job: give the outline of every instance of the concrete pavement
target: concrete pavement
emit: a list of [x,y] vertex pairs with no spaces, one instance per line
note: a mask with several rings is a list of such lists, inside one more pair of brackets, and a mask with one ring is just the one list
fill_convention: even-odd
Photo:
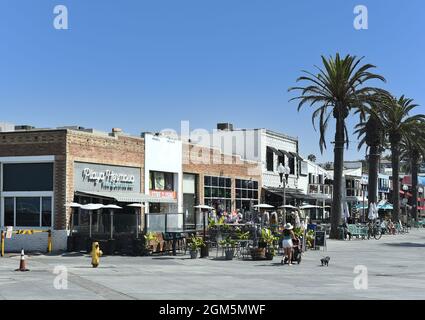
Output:
[[[244,261],[240,260],[226,261],[214,259],[215,253],[211,253],[212,258],[192,260],[187,256],[130,257],[112,256],[102,258],[100,267],[96,269],[91,268],[89,255],[78,254],[50,255],[31,255],[27,257],[28,268],[32,271],[25,273],[14,272],[19,264],[19,255],[8,255],[4,258],[0,258],[0,299],[82,299],[147,299],[151,300],[174,299],[208,299],[229,300],[268,299],[276,300],[305,299],[425,299],[425,229],[414,229],[407,235],[384,236],[379,240],[328,241],[328,251],[309,251],[304,255],[302,265],[280,266],[280,258],[276,257],[273,261]],[[356,290],[352,281],[359,275],[354,273],[354,268],[360,264],[367,268],[368,290]],[[67,269],[68,287],[65,291],[56,289],[58,281],[57,274],[53,273],[57,266]],[[330,267],[320,267],[320,259],[325,256],[331,256]]]

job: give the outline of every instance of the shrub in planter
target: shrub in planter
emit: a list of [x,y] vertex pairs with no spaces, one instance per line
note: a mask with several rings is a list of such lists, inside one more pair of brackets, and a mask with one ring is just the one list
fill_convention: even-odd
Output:
[[254,248],[252,249],[251,250],[251,256],[253,260],[263,260],[267,257],[265,257],[266,252],[266,248]]
[[155,233],[153,232],[148,232],[148,233],[144,235],[145,243],[145,249],[146,249],[145,253],[148,255],[152,254],[154,248],[157,242],[157,237]]
[[190,253],[191,259],[195,259],[197,258],[199,249],[205,246],[203,239],[194,235],[190,238]]
[[236,242],[229,237],[228,237],[224,240],[220,241],[220,243],[218,243],[226,249],[224,249],[225,253],[225,259],[228,260],[233,260],[235,250]]
[[273,235],[272,231],[269,229],[265,228],[261,230],[261,242],[265,243],[266,252],[265,253],[265,258],[268,260],[272,260],[275,255],[275,244],[278,240],[279,238]]

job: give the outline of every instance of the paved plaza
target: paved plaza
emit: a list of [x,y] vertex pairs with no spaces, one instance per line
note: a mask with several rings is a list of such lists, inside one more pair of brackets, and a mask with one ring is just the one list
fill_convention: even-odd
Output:
[[[103,257],[99,269],[92,269],[90,257],[82,254],[44,255],[28,255],[27,266],[32,271],[25,273],[14,272],[19,264],[19,254],[10,254],[0,260],[0,299],[147,299],[151,300],[172,299],[203,299],[234,300],[263,299],[280,300],[297,299],[425,299],[425,229],[414,229],[408,235],[384,236],[379,240],[328,241],[328,251],[307,251],[301,265],[280,266],[280,258],[276,257],[273,261],[244,261],[240,260],[226,261],[215,259],[215,253],[211,253],[212,258],[192,260],[187,256],[128,257],[116,256]],[[368,290],[355,290],[353,283],[355,277],[354,268],[359,265],[366,265],[368,273]],[[68,288],[64,290],[54,289],[55,278],[54,269],[58,266],[65,266],[68,273]],[[321,267],[319,259],[325,256],[331,256],[330,267]]]

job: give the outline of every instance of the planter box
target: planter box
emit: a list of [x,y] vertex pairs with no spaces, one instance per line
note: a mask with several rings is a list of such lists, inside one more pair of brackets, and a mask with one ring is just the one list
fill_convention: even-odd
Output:
[[192,259],[196,259],[198,255],[198,250],[194,251],[190,251],[191,260]]
[[201,253],[200,257],[203,258],[208,257],[209,255],[209,249],[207,245],[203,247],[202,246],[200,251]]
[[266,248],[253,248],[251,251],[251,255],[253,260],[263,260],[267,258],[265,256],[266,252]]
[[228,260],[233,260],[235,251],[233,250],[225,250],[225,259]]

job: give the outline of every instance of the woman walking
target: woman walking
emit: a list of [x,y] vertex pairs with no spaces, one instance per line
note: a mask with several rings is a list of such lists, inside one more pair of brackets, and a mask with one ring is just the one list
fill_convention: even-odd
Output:
[[292,265],[292,256],[293,244],[292,239],[296,239],[296,237],[293,231],[293,226],[289,223],[287,223],[284,227],[283,233],[283,237],[282,246],[284,250],[284,255],[282,259],[281,264],[284,264],[285,258],[286,256],[288,263],[288,265]]

